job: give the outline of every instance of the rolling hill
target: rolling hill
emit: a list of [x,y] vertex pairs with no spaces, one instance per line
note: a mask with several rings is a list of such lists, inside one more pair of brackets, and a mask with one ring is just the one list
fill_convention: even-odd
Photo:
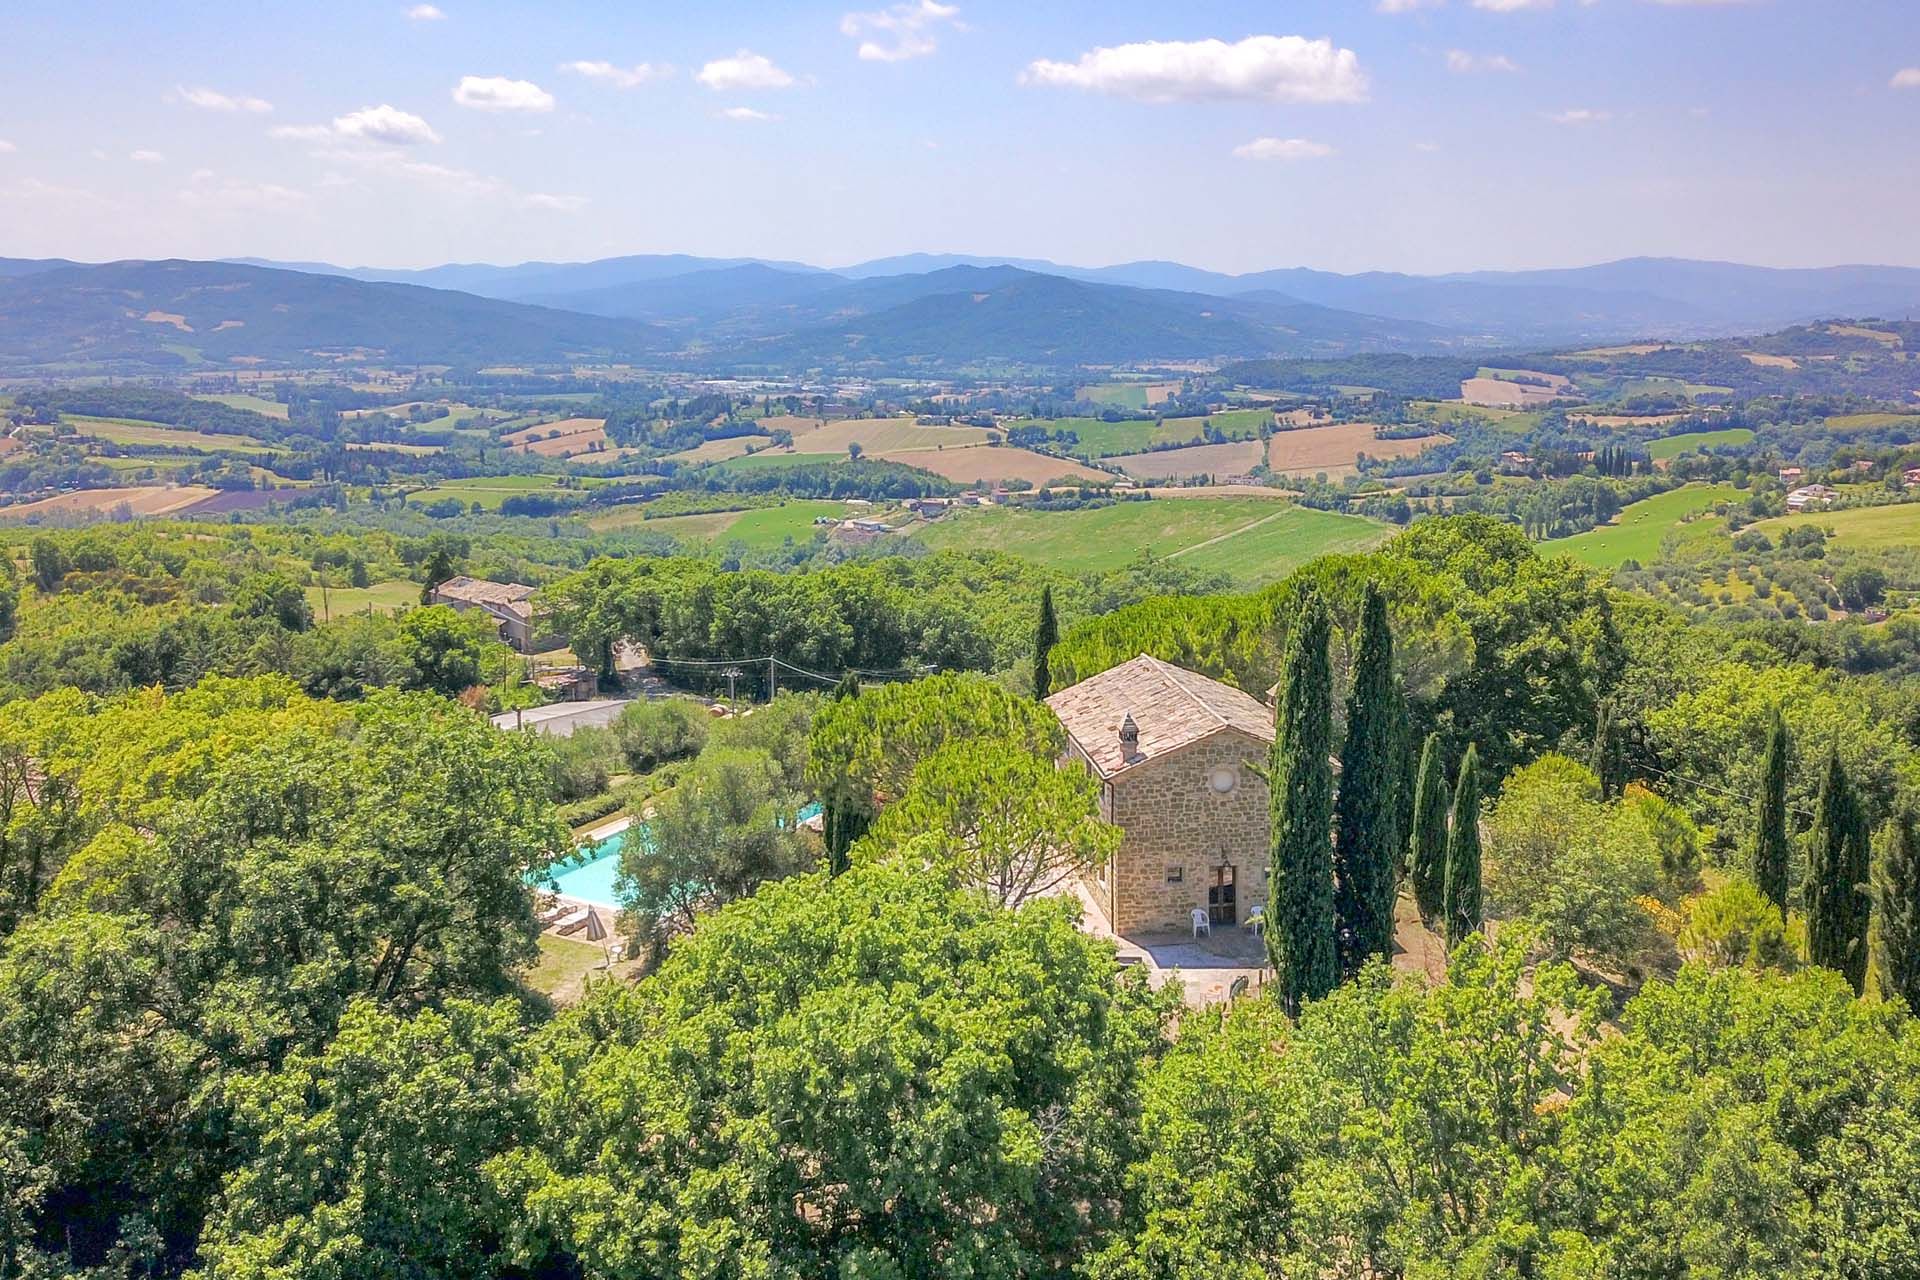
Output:
[[0,279],[0,368],[52,367],[177,368],[208,361],[296,363],[353,355],[393,363],[457,364],[548,363],[580,358],[631,358],[662,349],[661,332],[640,322],[588,316],[455,292],[224,263],[170,260],[62,267]]
[[[1367,349],[1424,350],[1445,346],[1450,335],[1430,326],[1368,317],[1279,298],[1246,300],[1098,285],[1014,269],[959,266],[915,277],[922,296],[840,322],[733,349],[732,354],[748,364],[779,367],[901,361],[931,367],[997,362],[1048,365],[1102,364],[1240,356],[1329,354]],[[887,282],[866,281],[862,289]]]

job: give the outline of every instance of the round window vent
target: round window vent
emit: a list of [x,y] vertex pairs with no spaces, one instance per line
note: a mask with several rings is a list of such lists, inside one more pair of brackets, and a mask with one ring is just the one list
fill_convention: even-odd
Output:
[[1223,766],[1214,769],[1209,776],[1209,784],[1214,793],[1225,794],[1232,792],[1237,786],[1240,771],[1230,766]]

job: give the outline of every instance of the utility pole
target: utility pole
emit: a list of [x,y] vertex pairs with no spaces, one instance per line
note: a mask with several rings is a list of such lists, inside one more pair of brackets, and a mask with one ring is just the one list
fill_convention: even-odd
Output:
[[768,701],[772,701],[776,691],[777,682],[776,669],[776,657],[770,656],[768,660],[769,670]]
[[729,690],[728,699],[731,704],[735,699],[735,681],[746,673],[739,668],[731,665],[721,673],[729,682]]

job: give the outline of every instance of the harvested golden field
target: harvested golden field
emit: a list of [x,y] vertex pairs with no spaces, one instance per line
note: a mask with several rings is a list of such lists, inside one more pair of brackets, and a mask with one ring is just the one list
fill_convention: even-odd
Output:
[[1058,479],[1107,481],[1111,475],[1070,460],[1051,457],[1013,446],[983,446],[974,447],[891,451],[886,456],[887,461],[926,470],[960,484],[984,484],[1020,480],[1039,486]]
[[1116,456],[1103,460],[1120,467],[1130,475],[1143,480],[1164,480],[1200,475],[1218,476],[1249,473],[1260,462],[1262,445],[1257,439],[1219,444],[1200,445]]
[[1164,403],[1179,391],[1181,384],[1177,382],[1148,383],[1143,388],[1145,395],[1145,403],[1149,407]]
[[1343,423],[1335,425],[1275,433],[1270,442],[1268,464],[1275,474],[1344,474],[1354,469],[1356,454],[1363,453],[1376,458],[1397,458],[1415,455],[1432,446],[1451,443],[1452,437],[1440,433],[1409,439],[1379,439],[1374,436],[1375,425],[1364,423]]
[[604,419],[586,418],[571,418],[525,427],[501,436],[502,443],[509,446],[517,446],[537,440],[601,430],[604,426]]
[[1570,414],[1567,421],[1610,429],[1663,426],[1681,419],[1683,414],[1638,415]]
[[1752,365],[1765,368],[1776,368],[1788,370],[1797,370],[1801,367],[1798,361],[1790,356],[1761,354],[1748,352],[1741,355]]
[[920,426],[910,417],[880,419],[848,419],[831,422],[803,434],[796,432],[792,452],[809,454],[845,454],[851,444],[858,443],[864,455],[871,457],[890,457],[895,451],[962,447],[986,443],[992,433],[982,427]]
[[56,514],[107,514],[117,510],[123,504],[136,516],[164,515],[181,510],[214,496],[218,491],[210,487],[196,485],[174,486],[156,485],[78,491],[54,496],[30,503],[0,509],[0,518],[17,519]]
[[1897,334],[1859,326],[1840,324],[1829,324],[1826,329],[1829,333],[1839,336],[1854,337],[1881,343],[1890,347],[1901,347],[1901,339]]
[[[546,457],[566,458],[589,453],[606,453],[612,448],[604,430],[604,419],[575,418],[511,433],[524,438],[511,444],[510,451]],[[527,433],[542,433],[546,438],[534,438]]]
[[664,456],[668,460],[697,465],[721,461],[731,458],[744,456],[758,448],[771,448],[771,443],[765,436],[738,436],[704,441],[698,446]]
[[824,425],[824,419],[787,415],[759,418],[758,425],[769,433],[778,430],[784,430],[795,436],[815,430]]
[[1464,380],[1461,386],[1461,398],[1470,404],[1501,408],[1522,408],[1546,404],[1561,397],[1564,393],[1551,387],[1517,383],[1500,379],[1483,377]]
[[1282,412],[1276,411],[1275,416],[1277,424],[1284,428],[1305,428],[1330,421],[1331,417],[1326,411],[1316,408],[1303,408]]
[[1567,358],[1603,358],[1653,354],[1667,349],[1668,344],[1651,342],[1592,348],[1571,353]]

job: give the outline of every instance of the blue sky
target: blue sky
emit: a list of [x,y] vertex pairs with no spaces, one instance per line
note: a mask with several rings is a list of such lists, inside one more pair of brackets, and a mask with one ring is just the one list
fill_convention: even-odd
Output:
[[793,258],[828,265],[917,250],[1040,256],[1083,265],[1161,257],[1234,272],[1275,266],[1432,271],[1574,265],[1643,253],[1709,257],[1776,265],[1920,261],[1920,2],[1892,0],[1270,0],[1263,4],[926,1],[890,5],[598,2],[295,5],[8,0],[9,85],[0,97],[0,256],[258,256],[394,266],[677,252]]

